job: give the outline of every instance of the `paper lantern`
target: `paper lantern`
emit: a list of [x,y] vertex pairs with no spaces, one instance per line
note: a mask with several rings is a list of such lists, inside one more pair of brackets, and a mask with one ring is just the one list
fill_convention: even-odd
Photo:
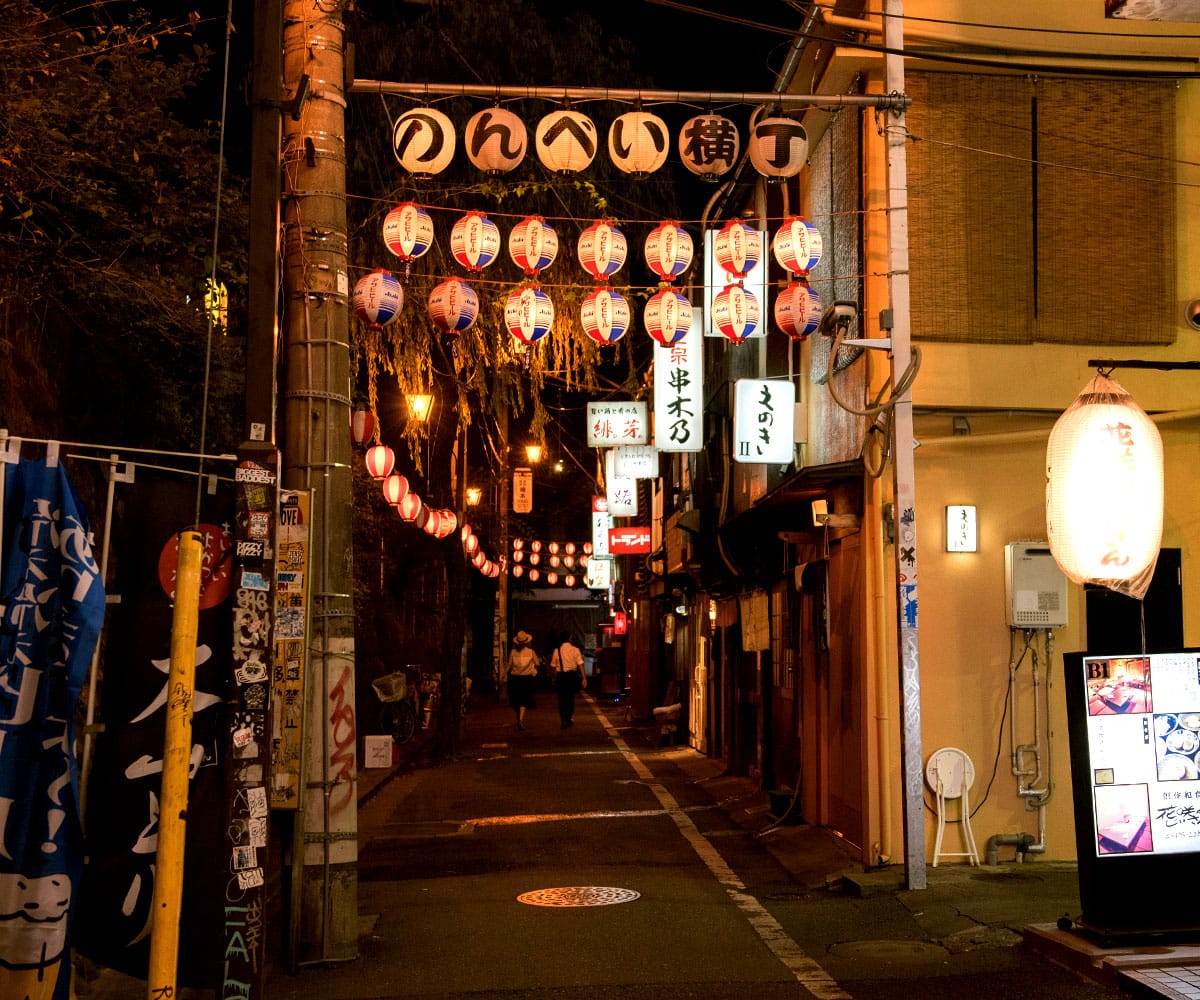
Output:
[[518,565],[513,567],[511,571],[511,575],[515,578],[519,578],[523,576],[525,571],[523,566]]
[[506,326],[513,337],[525,344],[534,344],[549,332],[554,320],[554,306],[548,295],[536,286],[528,286],[513,291],[509,296],[505,307],[504,316]]
[[497,578],[501,570],[500,566],[494,563],[490,563],[486,572],[486,575],[490,578]]
[[536,539],[531,542],[529,547],[532,552],[540,552],[542,549],[542,545],[541,541]]
[[564,546],[564,552],[569,555],[573,555],[576,551],[576,547],[575,543],[571,542],[567,542]]
[[517,537],[512,540],[512,548],[515,550],[519,550],[523,549],[525,543],[523,538]]
[[513,558],[514,562],[519,563],[523,561],[525,555],[523,551],[519,550],[513,553]]
[[630,310],[627,302],[621,294],[607,287],[599,287],[586,296],[581,306],[580,315],[581,325],[590,338],[601,345],[613,344],[624,336],[628,328],[630,320]]
[[537,582],[540,578],[541,575],[539,570],[535,569],[530,569],[528,573],[528,579],[532,582]]
[[643,320],[648,333],[655,340],[664,346],[669,346],[683,339],[690,330],[692,319],[692,310],[689,300],[674,288],[664,288],[649,298],[643,311]]
[[557,585],[559,578],[557,573],[553,572],[549,572],[546,576],[546,583],[551,586]]
[[777,297],[774,306],[774,316],[776,323],[783,332],[793,339],[803,341],[818,329],[823,313],[822,303],[818,295],[804,282],[791,282]]
[[494,175],[510,171],[521,163],[527,152],[527,132],[524,123],[516,114],[502,108],[490,108],[474,114],[468,122],[464,134],[464,143],[467,155],[472,164],[484,172]]
[[569,569],[574,568],[576,560],[573,555],[568,554],[563,557],[563,565]]
[[657,170],[666,162],[669,132],[665,121],[656,115],[638,110],[621,115],[614,120],[608,133],[608,148],[610,159],[623,172],[637,176],[642,176]]
[[561,562],[560,558],[556,555],[551,555],[548,560],[548,564],[554,568],[558,568]]
[[548,543],[547,550],[552,554],[557,554],[560,549],[559,543],[555,541],[550,541],[552,542]]
[[401,500],[397,507],[398,512],[403,519],[410,522],[415,522],[424,509],[424,505],[420,497],[416,493],[409,491]]
[[382,489],[383,495],[387,503],[394,506],[400,503],[409,492],[409,485],[406,477],[396,474],[390,474],[383,480]]
[[596,280],[603,280],[612,276],[624,264],[627,254],[627,240],[620,230],[606,222],[598,221],[587,227],[580,236],[577,246],[579,260],[583,268]]
[[451,163],[456,147],[456,138],[453,125],[449,117],[433,108],[420,107],[411,109],[400,115],[393,128],[393,149],[395,157],[404,169],[419,177],[427,177],[440,173]]
[[743,278],[760,262],[762,255],[762,238],[754,228],[745,222],[738,220],[729,220],[714,239],[713,250],[715,258],[720,267],[735,278]]
[[667,281],[672,281],[690,266],[694,253],[694,246],[690,234],[674,222],[664,222],[652,230],[645,241],[644,248],[647,265],[656,275]]
[[459,264],[473,272],[479,272],[493,262],[500,249],[501,241],[498,226],[480,212],[469,212],[455,223],[451,231],[450,251]]
[[1143,598],[1151,582],[1161,542],[1164,498],[1162,439],[1156,426],[1119,383],[1100,374],[1093,378],[1054,425],[1048,440],[1046,466],[1046,522],[1051,553],[1062,570],[1073,582],[1097,584],[1139,600]]
[[539,565],[541,561],[541,555],[537,552],[531,552],[528,558],[528,561],[531,566],[535,566]]
[[756,297],[742,286],[736,284],[728,286],[716,296],[712,309],[712,317],[714,325],[722,334],[735,343],[742,343],[756,330],[759,321],[760,307]]
[[684,125],[678,137],[678,150],[684,165],[690,172],[706,180],[715,182],[736,164],[740,150],[740,137],[735,123],[729,119],[716,114],[705,114],[691,118]]
[[366,451],[365,460],[365,466],[370,475],[375,479],[382,482],[392,471],[394,467],[394,453],[392,449],[384,445],[376,445]]
[[558,110],[548,114],[540,120],[535,130],[535,148],[539,159],[549,170],[562,174],[570,174],[586,168],[593,160],[597,150],[597,134],[595,124],[584,114],[568,110]]
[[576,577],[571,574],[567,574],[564,579],[564,585],[569,588],[574,588],[576,585]]
[[517,266],[522,268],[527,276],[533,276],[553,263],[556,258],[559,244],[556,231],[539,216],[527,216],[513,227],[508,236],[508,250],[511,258]]
[[477,294],[471,286],[455,278],[451,278],[438,284],[431,292],[428,301],[428,310],[435,325],[443,332],[456,335],[470,328],[477,318],[479,306]]
[[750,159],[755,169],[771,183],[777,183],[798,174],[805,164],[808,150],[807,134],[800,122],[785,116],[758,118],[757,110],[751,117],[748,143]]
[[794,274],[806,274],[818,265],[823,255],[823,238],[818,229],[805,219],[798,217],[790,217],[783,223],[772,239],[772,251],[778,263],[786,270]]
[[353,292],[353,306],[356,316],[370,328],[380,329],[392,322],[399,314],[403,305],[403,290],[399,281],[388,271],[380,269],[371,272],[358,281]]
[[441,518],[441,523],[436,537],[440,538],[445,538],[454,532],[458,525],[458,519],[456,514],[450,510],[443,509],[439,511]]
[[463,541],[464,550],[468,555],[472,555],[479,550],[480,544],[477,536],[472,533],[464,536]]
[[424,524],[420,526],[428,534],[436,537],[441,529],[441,522],[442,516],[440,510],[428,508]]
[[363,444],[372,438],[374,434],[375,422],[375,415],[369,410],[360,409],[352,412],[350,420],[352,441],[356,444]]
[[434,240],[434,229],[432,220],[428,212],[411,202],[405,202],[391,209],[385,217],[382,228],[383,238],[387,249],[405,262],[409,262],[425,254],[430,248]]

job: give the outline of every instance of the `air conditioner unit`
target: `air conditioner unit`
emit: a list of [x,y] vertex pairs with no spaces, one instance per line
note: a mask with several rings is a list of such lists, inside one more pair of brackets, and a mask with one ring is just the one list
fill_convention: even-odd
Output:
[[1013,628],[1057,628],[1067,626],[1067,578],[1054,560],[1047,541],[1016,541],[1005,545],[1005,588],[1007,624]]

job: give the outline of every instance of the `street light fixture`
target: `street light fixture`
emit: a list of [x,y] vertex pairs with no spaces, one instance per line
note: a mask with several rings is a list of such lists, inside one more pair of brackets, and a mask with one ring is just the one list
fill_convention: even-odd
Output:
[[428,419],[432,408],[433,396],[429,394],[409,394],[406,398],[410,419],[424,424]]
[[525,447],[527,461],[531,464],[536,464],[541,461],[543,454],[543,446],[539,444],[530,444]]
[[466,505],[473,507],[480,504],[482,496],[482,490],[478,487],[467,487],[465,495]]

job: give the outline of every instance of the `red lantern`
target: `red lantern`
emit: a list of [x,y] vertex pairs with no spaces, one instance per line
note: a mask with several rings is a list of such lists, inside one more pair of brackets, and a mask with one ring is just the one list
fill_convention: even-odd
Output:
[[477,536],[470,534],[464,540],[464,550],[467,555],[473,555],[479,550],[480,544]]
[[441,511],[431,508],[427,510],[427,518],[422,526],[428,535],[437,537],[441,527],[442,518]]
[[512,568],[511,575],[515,578],[519,578],[524,575],[524,567],[517,565]]
[[410,491],[404,497],[397,506],[397,510],[403,519],[410,522],[414,522],[423,510],[423,503],[420,497],[415,493]]
[[513,558],[514,562],[519,563],[523,561],[524,557],[524,552],[519,550],[513,553]]
[[546,581],[548,585],[553,586],[557,585],[559,579],[558,574],[554,572],[549,572],[546,577]]
[[394,451],[385,445],[377,445],[367,450],[365,457],[365,464],[368,471],[373,478],[379,481],[383,480],[391,473],[394,466]]
[[441,518],[439,528],[436,534],[437,538],[442,539],[448,537],[457,527],[458,522],[457,516],[453,511],[447,510],[439,511]]
[[528,574],[528,577],[531,582],[537,582],[540,578],[540,572],[536,569],[531,569]]
[[375,425],[375,416],[370,410],[360,410],[352,411],[350,420],[352,441],[356,444],[364,444],[373,437]]
[[627,614],[623,611],[614,611],[613,632],[617,635],[622,635],[626,633],[627,629]]
[[662,289],[649,298],[643,311],[643,318],[647,331],[653,339],[663,346],[671,346],[685,337],[691,328],[692,316],[691,305],[687,298],[673,287]]
[[408,493],[409,485],[406,477],[392,473],[384,479],[382,489],[385,500],[390,504],[394,506],[400,503]]

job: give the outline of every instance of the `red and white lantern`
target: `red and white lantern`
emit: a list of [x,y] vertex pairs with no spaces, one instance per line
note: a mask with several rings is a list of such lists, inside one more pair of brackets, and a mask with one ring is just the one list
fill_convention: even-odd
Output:
[[783,223],[772,239],[772,251],[778,263],[786,270],[793,274],[801,275],[806,274],[818,265],[823,255],[823,238],[819,230],[808,221],[800,217],[790,217]]
[[760,108],[750,118],[749,155],[754,168],[771,183],[777,183],[798,174],[805,164],[808,150],[807,134],[800,122],[785,116],[759,118]]
[[665,121],[656,115],[639,110],[621,115],[614,120],[608,133],[608,148],[610,159],[622,172],[637,176],[642,176],[658,170],[666,161],[669,139],[669,132]]
[[667,221],[662,223],[650,232],[643,244],[647,266],[664,281],[672,281],[690,266],[694,256],[694,245],[690,234],[676,223]]
[[541,575],[539,570],[535,569],[530,569],[528,574],[528,578],[530,582],[537,582],[540,578]]
[[451,253],[462,266],[473,272],[479,272],[493,262],[500,249],[501,241],[498,227],[481,212],[469,212],[455,223],[452,229],[450,244]]
[[553,263],[557,255],[559,243],[556,231],[539,216],[527,216],[513,227],[508,236],[508,250],[511,258],[517,266],[522,268],[527,276],[535,276]]
[[383,238],[387,249],[405,262],[409,262],[425,254],[434,242],[434,226],[429,213],[412,202],[405,202],[391,209],[385,217],[382,228]]
[[823,312],[822,302],[817,294],[803,281],[791,282],[777,297],[774,306],[774,318],[780,329],[792,339],[802,341],[818,329]]
[[365,457],[365,466],[370,475],[378,481],[382,482],[393,471],[395,459],[393,449],[384,445],[375,445],[367,450]]
[[675,288],[663,288],[648,300],[643,312],[644,323],[649,334],[653,339],[664,346],[669,346],[683,339],[690,330],[692,319],[692,310],[689,300]]
[[678,137],[678,150],[684,165],[690,172],[706,180],[715,182],[736,164],[740,151],[740,137],[735,123],[729,119],[716,114],[705,114],[691,118],[684,125]]
[[374,436],[375,417],[372,411],[361,409],[352,412],[350,419],[351,439],[356,444],[364,444]]
[[577,246],[579,261],[583,268],[596,280],[604,280],[615,274],[625,262],[628,248],[626,238],[620,230],[604,221],[597,221],[585,229],[579,238]]
[[758,264],[762,257],[762,238],[754,228],[745,222],[738,220],[729,220],[714,239],[714,255],[719,266],[734,278],[743,278]]
[[432,536],[437,537],[441,528],[442,512],[436,509],[428,508],[425,522],[422,526],[423,530],[428,534]]
[[440,283],[431,291],[428,301],[429,314],[435,325],[444,332],[455,335],[462,333],[473,325],[478,315],[479,304],[477,294],[471,286],[455,278],[451,278]]
[[580,315],[581,325],[590,338],[602,346],[613,344],[624,336],[630,323],[630,310],[627,302],[621,294],[605,286],[594,289],[586,298],[581,307]]
[[393,128],[393,149],[395,157],[404,169],[419,177],[428,177],[444,171],[452,160],[456,147],[456,137],[453,124],[448,116],[438,110],[427,107],[417,107],[404,112],[397,120]]
[[551,171],[562,174],[571,174],[588,167],[596,155],[598,143],[596,125],[584,114],[569,110],[558,110],[544,116],[539,122],[535,130],[535,150],[540,161]]
[[424,509],[424,505],[419,495],[410,491],[405,495],[397,506],[398,513],[406,521],[411,522],[415,522]]
[[444,509],[439,512],[441,516],[441,523],[436,537],[440,539],[447,537],[455,531],[458,525],[458,519],[456,513],[450,510]]
[[394,321],[402,309],[404,297],[401,284],[389,271],[378,269],[368,274],[358,281],[353,292],[353,306],[356,316],[370,328],[380,329]]
[[468,158],[474,166],[486,173],[494,175],[510,171],[521,163],[527,152],[527,132],[524,123],[516,114],[502,108],[489,108],[473,115],[467,124],[464,134],[464,142]]
[[537,342],[550,332],[554,318],[554,306],[548,295],[536,286],[528,286],[513,291],[508,298],[504,313],[505,323],[511,335],[523,344],[531,345]]
[[519,578],[523,576],[525,571],[523,566],[517,565],[511,569],[511,575],[515,578]]
[[391,474],[384,479],[382,486],[383,495],[387,503],[394,506],[399,504],[409,492],[409,485],[406,477],[396,474]]
[[719,331],[730,340],[736,343],[742,343],[757,329],[760,315],[760,308],[756,297],[739,284],[728,286],[716,296],[712,309],[712,316],[714,324]]

